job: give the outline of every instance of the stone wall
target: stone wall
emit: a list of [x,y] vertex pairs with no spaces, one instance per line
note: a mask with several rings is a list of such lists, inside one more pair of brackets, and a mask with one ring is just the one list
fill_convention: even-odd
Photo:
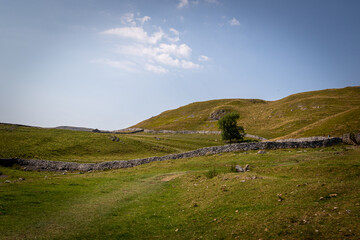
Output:
[[266,149],[279,149],[302,148],[310,148],[331,146],[342,142],[342,138],[327,138],[322,140],[302,141],[265,142],[260,142],[238,143],[221,146],[216,146],[203,148],[192,151],[164,156],[130,160],[95,163],[85,163],[83,164],[71,162],[63,162],[43,160],[29,160],[16,158],[6,159],[0,159],[0,165],[10,166],[16,164],[23,166],[30,170],[61,171],[67,170],[72,171],[83,171],[115,169],[124,168],[128,168],[156,161],[161,161],[173,159],[178,159],[194,157],[228,152],[243,151]]
[[[206,130],[200,131],[184,130],[180,131],[168,130],[154,130],[138,128],[126,128],[128,129],[123,129],[115,131],[112,133],[127,134],[142,132],[155,134],[159,134],[163,133],[168,134],[219,134],[217,135],[221,134],[221,131],[204,131]],[[245,134],[245,137],[255,139],[262,141],[267,140],[267,139],[262,137],[250,134]]]

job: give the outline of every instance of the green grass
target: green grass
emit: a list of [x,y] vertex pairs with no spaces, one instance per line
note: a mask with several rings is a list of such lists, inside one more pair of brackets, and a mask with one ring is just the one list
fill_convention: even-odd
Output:
[[[193,158],[150,163],[133,168],[81,174],[75,172],[66,174],[49,172],[26,172],[16,167],[12,168],[0,167],[0,172],[7,177],[0,177],[0,239],[243,239],[360,239],[360,147],[338,145],[330,148],[279,150],[271,150],[264,154],[256,154],[256,151],[222,154]],[[234,164],[244,165],[249,164],[251,168],[250,172],[236,173],[229,171]],[[218,175],[211,178],[205,177],[213,168]],[[13,180],[25,177],[24,181],[5,183],[5,180]],[[278,193],[285,200],[279,201]],[[329,196],[336,193],[336,197]]]
[[246,132],[252,134],[258,135],[269,139],[273,138],[296,137],[307,137],[317,135],[340,135],[352,131],[358,131],[360,128],[360,87],[348,87],[340,89],[330,89],[318,91],[307,92],[295,94],[276,101],[266,101],[250,99],[224,99],[193,103],[173,110],[166,111],[157,116],[153,117],[134,126],[142,128],[151,129],[182,130],[217,130],[217,122],[210,121],[210,114],[215,111],[221,109],[238,112],[240,116],[238,124],[244,126]]
[[[55,129],[48,129],[28,127],[23,127],[5,124],[0,124],[0,158],[7,158],[16,157],[28,159],[41,159],[62,161],[85,162],[97,162],[115,160],[123,160],[164,155],[194,150],[199,148],[223,144],[219,135],[189,134],[133,134],[129,135],[94,133]],[[115,136],[119,138],[118,142],[110,140],[111,136]]]

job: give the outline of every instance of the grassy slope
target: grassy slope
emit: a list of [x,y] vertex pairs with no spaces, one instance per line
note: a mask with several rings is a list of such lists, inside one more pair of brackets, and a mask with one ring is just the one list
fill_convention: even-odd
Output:
[[[212,112],[218,109],[225,109],[231,111],[236,111],[240,113],[239,124],[245,127],[246,132],[268,138],[276,138],[284,136],[291,137],[303,137],[317,135],[339,135],[343,133],[360,129],[360,87],[348,87],[341,89],[331,89],[295,94],[276,101],[266,101],[246,99],[227,99],[193,103],[174,110],[164,112],[159,115],[144,121],[134,126],[150,129],[191,130],[217,130],[216,122],[211,122],[208,117]],[[326,122],[322,120],[326,118]]]
[[[360,192],[355,190],[360,188],[360,148],[345,147],[340,145],[332,148],[322,149],[309,149],[299,152],[295,150],[278,150],[270,151],[266,154],[256,154],[252,151],[247,154],[235,153],[151,163],[134,168],[81,174],[75,173],[68,174],[40,172],[26,172],[12,168],[0,168],[0,172],[8,176],[0,180],[0,239],[202,239],[360,239]],[[245,173],[232,173],[228,170],[233,162],[241,165],[250,164],[252,171]],[[205,177],[206,172],[214,167],[219,172],[218,176],[211,179]],[[14,183],[2,183],[7,179],[13,180],[21,177],[27,180]],[[276,194],[281,194],[285,201],[279,202]],[[338,194],[330,198],[328,194]],[[258,179],[249,180],[253,176]]]
[[114,160],[122,160],[164,155],[192,150],[204,147],[222,144],[218,135],[209,135],[191,134],[177,135],[165,134],[155,135],[145,134],[123,135],[116,135],[120,140],[119,142],[111,141],[110,137],[115,135],[54,129],[46,129],[0,124],[0,158],[6,158],[15,157],[31,159],[42,159],[63,161],[86,162],[94,162]]

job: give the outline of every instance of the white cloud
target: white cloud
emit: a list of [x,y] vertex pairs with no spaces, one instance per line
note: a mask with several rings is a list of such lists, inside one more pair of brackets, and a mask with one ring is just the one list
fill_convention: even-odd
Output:
[[233,17],[230,21],[229,19],[229,24],[232,26],[239,26],[240,24],[240,23],[237,19]]
[[189,4],[188,0],[180,0],[178,5],[177,8],[182,8],[189,5]]
[[137,19],[141,24],[142,25],[146,22],[152,19],[150,18],[152,17],[146,16],[145,16],[141,18],[137,18]]
[[200,68],[200,65],[198,64],[196,64],[190,61],[182,60],[181,62],[181,66],[185,69],[195,69]]
[[182,58],[186,58],[190,57],[192,49],[187,45],[185,44],[178,45],[174,44],[160,44],[159,48],[156,49],[157,52],[161,53],[172,54],[178,57]]
[[104,34],[111,35],[115,35],[120,37],[129,38],[137,41],[142,42],[153,44],[155,44],[160,40],[161,40],[164,35],[163,31],[161,29],[157,32],[153,33],[150,37],[144,30],[142,27],[124,27],[120,28],[117,28],[109,29],[101,33]]
[[178,42],[180,39],[179,35],[180,37],[180,35],[179,31],[175,30],[177,29],[171,28],[169,30],[171,34],[166,36],[167,39],[172,42]]
[[[105,64],[117,68],[129,71],[135,71],[141,69],[154,73],[161,74],[169,73],[173,68],[182,69],[200,69],[201,65],[190,60],[192,51],[190,46],[184,43],[179,43],[180,39],[180,31],[170,27],[166,33],[160,27],[154,26],[156,30],[149,32],[145,31],[143,24],[152,19],[148,16],[140,17],[138,13],[136,20],[133,13],[127,13],[122,18],[122,23],[127,26],[109,29],[102,32],[100,34],[115,36],[130,40],[127,44],[117,45],[115,51],[123,59],[127,59],[124,61],[116,61],[105,58],[102,58],[91,60],[91,62]],[[199,57],[198,61],[206,62],[209,58],[203,55]]]
[[168,70],[160,66],[150,65],[152,64],[147,64],[146,63],[145,70],[155,73],[159,74],[163,74],[168,72]]
[[202,55],[198,57],[198,60],[202,62],[205,62],[210,60],[210,58],[208,56]]
[[132,13],[128,13],[124,14],[121,18],[121,20],[122,24],[126,25],[135,26],[136,24],[136,22],[134,20],[134,14]]

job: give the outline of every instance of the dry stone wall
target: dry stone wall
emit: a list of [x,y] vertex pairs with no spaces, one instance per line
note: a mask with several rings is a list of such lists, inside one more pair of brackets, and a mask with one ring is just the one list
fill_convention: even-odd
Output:
[[266,149],[279,149],[302,148],[311,148],[331,146],[342,142],[342,138],[327,138],[322,140],[302,141],[265,142],[260,142],[238,143],[221,146],[216,146],[203,148],[192,151],[164,156],[120,161],[116,161],[97,163],[83,163],[85,164],[70,162],[65,162],[42,160],[29,160],[17,158],[5,159],[0,159],[0,165],[9,166],[16,164],[23,166],[30,170],[59,171],[82,171],[84,172],[94,170],[103,170],[135,167],[139,165],[157,161],[162,161],[166,160],[187,158],[228,152],[243,151]]
[[[217,135],[221,134],[221,131],[204,131],[206,130],[200,131],[184,130],[180,131],[168,130],[154,130],[138,128],[126,128],[128,129],[123,129],[115,131],[114,132],[114,133],[127,134],[142,132],[155,134],[159,134],[163,133],[168,134],[219,134]],[[262,137],[250,134],[245,134],[245,138],[246,137],[263,141],[268,139]]]

